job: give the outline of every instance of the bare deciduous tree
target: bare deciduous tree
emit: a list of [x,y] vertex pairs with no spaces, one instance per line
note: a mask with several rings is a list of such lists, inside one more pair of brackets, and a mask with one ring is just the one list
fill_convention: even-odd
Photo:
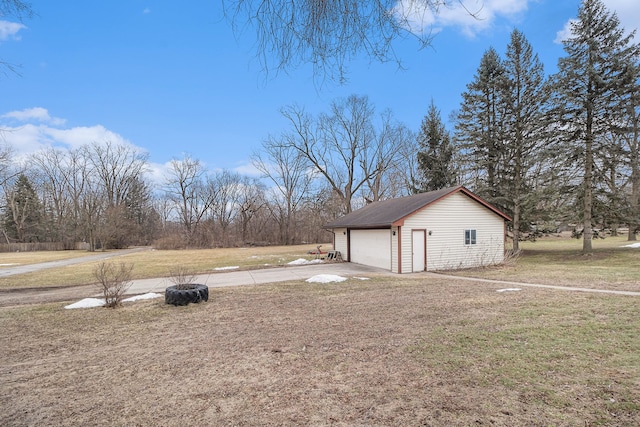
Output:
[[367,179],[362,191],[364,199],[371,202],[377,201],[402,195],[401,187],[402,183],[397,181],[398,175],[391,172],[398,168],[406,169],[407,165],[403,163],[402,148],[408,145],[413,135],[403,124],[395,122],[391,113],[388,109],[380,116],[381,128],[376,134],[370,149],[369,155],[362,158],[361,166]]
[[305,63],[313,64],[315,75],[323,79],[343,82],[347,74],[347,64],[352,58],[362,55],[379,62],[395,61],[400,65],[400,60],[392,47],[392,42],[400,37],[414,36],[421,48],[430,45],[432,39],[430,29],[422,30],[422,23],[428,20],[427,16],[437,15],[441,7],[447,7],[451,0],[371,0],[366,2],[359,0],[310,0],[303,2],[294,2],[290,0],[223,0],[225,12],[235,29],[253,28],[256,33],[256,51],[265,71],[287,71]]
[[212,196],[210,192],[205,189],[206,170],[199,160],[193,159],[186,154],[182,160],[171,160],[168,172],[169,175],[166,181],[164,189],[168,197],[174,204],[184,231],[189,242],[193,239],[201,223],[204,219],[207,211],[211,208]]
[[224,170],[213,175],[207,182],[208,196],[211,200],[211,210],[216,223],[220,228],[221,235],[219,241],[226,247],[229,243],[228,227],[232,224],[239,212],[239,203],[241,195],[244,190],[241,176],[237,173],[226,170]]
[[122,144],[115,144],[109,141],[102,143],[95,142],[84,147],[84,152],[93,168],[94,173],[99,177],[102,186],[105,192],[105,197],[109,206],[117,206],[123,203],[136,180],[139,180],[145,171],[147,164],[148,154],[140,152],[138,148]]
[[299,151],[318,174],[325,178],[335,194],[342,202],[342,213],[350,213],[354,207],[353,202],[357,193],[367,187],[374,198],[382,197],[383,175],[389,170],[395,156],[392,145],[403,132],[391,132],[392,123],[383,117],[383,129],[378,133],[373,122],[374,108],[366,96],[353,95],[345,99],[336,100],[331,104],[330,113],[321,115],[315,120],[302,109],[295,106],[286,107],[282,111],[283,116],[290,122],[292,129],[286,141],[286,145]]
[[[21,21],[26,18],[31,18],[34,14],[33,10],[30,4],[21,0],[0,0],[0,18],[6,19],[8,17],[14,17]],[[0,70],[3,69],[7,70],[13,73],[17,73],[18,66],[0,59]]]
[[264,195],[266,191],[266,186],[260,180],[244,176],[241,179],[241,188],[238,199],[238,212],[240,232],[240,239],[243,244],[247,242],[248,238],[249,226],[252,221],[266,205],[266,201]]
[[279,227],[280,233],[280,244],[293,244],[295,240],[296,217],[304,200],[308,196],[315,177],[315,172],[309,166],[307,159],[300,151],[289,144],[293,136],[284,134],[279,138],[269,137],[262,145],[262,153],[255,153],[252,157],[252,163],[262,174],[274,184],[270,192],[270,199],[273,203],[269,204],[270,210]]
[[43,191],[46,195],[44,199],[48,200],[49,211],[52,216],[53,237],[59,241],[72,242],[81,238],[82,234],[79,229],[81,220],[80,200],[85,187],[86,167],[86,160],[78,150],[65,151],[51,147],[34,153],[30,158],[32,164],[42,178]]

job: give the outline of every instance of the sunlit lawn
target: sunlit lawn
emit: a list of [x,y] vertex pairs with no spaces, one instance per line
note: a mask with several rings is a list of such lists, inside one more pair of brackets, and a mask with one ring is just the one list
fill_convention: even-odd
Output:
[[67,251],[48,251],[26,252],[4,252],[0,253],[0,269],[13,267],[19,265],[26,265],[54,261],[69,259],[91,255],[91,253],[85,250],[71,250]]
[[521,242],[522,255],[515,262],[499,267],[468,270],[456,273],[467,276],[522,282],[581,287],[605,287],[611,289],[621,289],[640,292],[640,248],[624,247],[630,244],[624,236],[593,240],[593,254],[589,256],[582,255],[582,240],[566,238],[544,238],[534,242]]
[[500,285],[412,275],[398,275],[325,284],[298,282],[211,290],[209,302],[174,308],[160,299],[130,303],[117,310],[98,308],[66,311],[61,303],[0,308],[2,375],[0,425],[207,425],[536,426],[640,426],[640,306],[638,297],[526,288],[519,292],[496,292]]
[[[134,264],[133,279],[139,279],[170,276],[172,270],[179,266],[198,273],[207,273],[214,272],[216,268],[237,267],[244,269],[255,268],[267,268],[271,266],[283,265],[298,258],[312,259],[313,255],[306,254],[309,250],[315,249],[316,245],[298,245],[294,246],[280,246],[191,250],[151,250],[133,253],[110,259],[108,262]],[[14,288],[64,286],[88,284],[96,282],[92,273],[94,268],[100,261],[94,261],[65,267],[59,267],[21,275],[0,278],[0,288]],[[57,256],[64,258],[93,255],[85,251],[73,251],[71,252],[36,252],[29,254],[13,254],[11,259],[16,263],[21,264],[55,260]]]

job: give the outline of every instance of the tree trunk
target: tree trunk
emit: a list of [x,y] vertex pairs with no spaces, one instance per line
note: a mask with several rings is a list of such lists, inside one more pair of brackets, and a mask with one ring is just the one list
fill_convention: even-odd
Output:
[[637,166],[632,172],[632,183],[631,206],[631,211],[632,219],[628,225],[629,228],[628,233],[628,241],[636,241],[636,231],[639,225],[640,219],[640,174],[637,170]]
[[593,234],[592,225],[592,210],[593,196],[592,192],[593,170],[593,153],[592,110],[590,106],[587,106],[587,116],[585,144],[585,164],[584,187],[584,199],[583,222],[583,255],[591,255],[592,251],[592,238]]
[[634,131],[634,140],[630,143],[631,171],[631,197],[630,204],[631,210],[630,214],[631,218],[628,225],[628,241],[636,241],[636,231],[640,225],[640,167],[638,139],[638,129],[636,124]]

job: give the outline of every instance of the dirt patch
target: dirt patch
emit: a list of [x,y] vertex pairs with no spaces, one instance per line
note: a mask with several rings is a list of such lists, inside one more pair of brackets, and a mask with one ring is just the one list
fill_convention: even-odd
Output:
[[[635,298],[598,297],[534,290],[498,294],[495,286],[442,281],[377,278],[369,281],[350,280],[339,284],[294,283],[211,290],[210,302],[184,307],[168,306],[157,300],[140,302],[117,309],[63,310],[62,303],[0,309],[1,402],[0,424],[5,425],[321,425],[429,425],[433,426],[468,425],[636,425],[640,422],[637,360],[638,344],[635,338],[639,315]],[[556,341],[550,342],[544,332],[547,327],[567,324]]]

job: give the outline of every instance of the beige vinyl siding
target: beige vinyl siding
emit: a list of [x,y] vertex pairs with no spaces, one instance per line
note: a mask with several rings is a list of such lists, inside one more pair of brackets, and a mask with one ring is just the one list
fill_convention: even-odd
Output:
[[[411,229],[426,228],[428,233],[427,238],[427,271],[456,269],[503,263],[504,255],[504,220],[498,215],[465,195],[461,193],[454,193],[418,212],[405,219],[404,224],[401,228],[402,272],[410,272],[412,263],[411,236]],[[467,229],[476,229],[476,245],[465,245],[464,234]]]
[[399,235],[400,237],[399,231],[402,227],[392,227],[391,230],[392,237],[391,240],[391,271],[394,273],[399,273],[398,264],[398,251]]
[[339,228],[333,229],[334,235],[334,250],[339,251],[342,257],[346,262],[348,256],[347,249],[347,232],[346,228]]

